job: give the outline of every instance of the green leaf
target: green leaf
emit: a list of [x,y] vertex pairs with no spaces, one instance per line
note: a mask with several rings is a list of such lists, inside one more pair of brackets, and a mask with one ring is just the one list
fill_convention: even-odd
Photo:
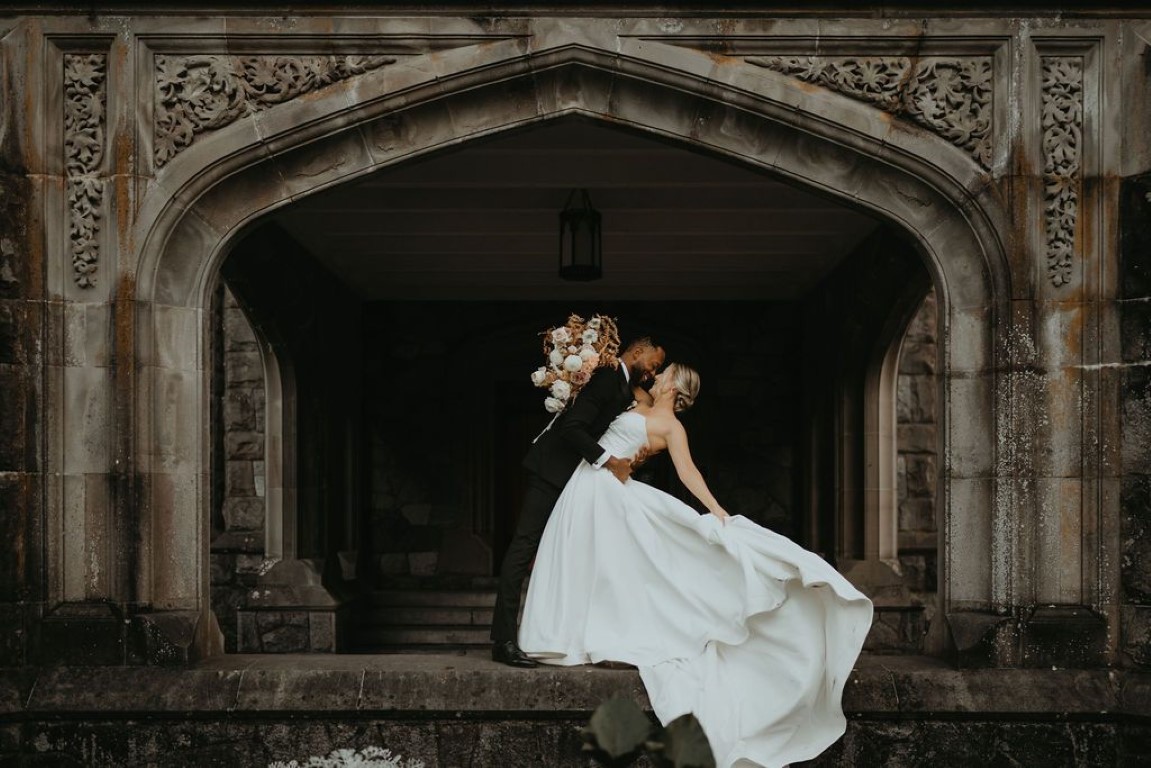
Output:
[[630,765],[636,758],[652,731],[652,722],[633,701],[616,697],[603,704],[595,710],[587,727],[581,732],[586,743],[584,749],[592,753],[592,757],[601,764],[613,768]]
[[652,752],[657,766],[669,768],[715,768],[716,764],[713,752],[707,737],[700,724],[693,714],[685,714],[675,719],[647,745]]

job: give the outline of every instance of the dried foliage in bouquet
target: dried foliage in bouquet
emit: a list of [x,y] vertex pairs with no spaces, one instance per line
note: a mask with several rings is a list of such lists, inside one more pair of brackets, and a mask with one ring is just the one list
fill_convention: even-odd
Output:
[[617,367],[620,342],[615,318],[597,314],[586,320],[573,312],[564,325],[550,328],[543,332],[543,351],[548,361],[531,374],[532,383],[537,387],[546,388],[549,393],[544,402],[545,409],[554,415],[564,411],[572,402],[597,368],[606,366]]

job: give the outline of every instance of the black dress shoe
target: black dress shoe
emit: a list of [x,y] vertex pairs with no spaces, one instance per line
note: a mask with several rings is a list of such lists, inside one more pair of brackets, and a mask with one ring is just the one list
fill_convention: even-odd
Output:
[[493,644],[492,652],[492,660],[514,667],[531,668],[538,666],[538,662],[531,658],[521,650],[515,641],[506,641]]

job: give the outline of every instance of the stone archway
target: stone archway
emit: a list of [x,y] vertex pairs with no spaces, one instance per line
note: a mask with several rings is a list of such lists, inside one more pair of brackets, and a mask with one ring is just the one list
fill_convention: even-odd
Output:
[[165,533],[145,545],[152,567],[139,569],[138,594],[158,610],[207,611],[205,445],[200,428],[209,391],[201,355],[190,361],[177,350],[205,348],[203,311],[212,277],[233,243],[261,216],[296,199],[426,152],[503,130],[573,113],[617,123],[700,147],[770,171],[807,188],[862,207],[904,230],[915,242],[934,278],[947,327],[943,355],[946,402],[985,420],[947,424],[942,516],[951,544],[944,557],[943,601],[948,610],[990,611],[1000,600],[1004,587],[993,581],[997,407],[995,319],[1004,316],[1010,278],[998,237],[1001,215],[978,165],[961,150],[928,134],[893,123],[874,110],[830,92],[814,92],[769,69],[749,65],[721,67],[703,53],[627,40],[624,53],[570,44],[525,54],[516,40],[492,43],[467,53],[449,52],[424,68],[411,62],[381,76],[370,72],[243,120],[186,148],[156,172],[156,191],[142,203],[137,230],[142,246],[135,297],[140,335],[136,353],[138,435],[135,467],[153,503],[142,508],[146,530]]

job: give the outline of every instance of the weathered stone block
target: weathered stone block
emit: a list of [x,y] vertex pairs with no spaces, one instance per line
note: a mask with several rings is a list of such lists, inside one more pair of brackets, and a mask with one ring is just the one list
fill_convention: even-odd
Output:
[[123,664],[125,653],[123,623],[119,615],[110,605],[102,603],[69,603],[63,605],[53,614],[42,620],[39,633],[41,662],[79,666],[95,666]]
[[[37,544],[42,535],[39,511],[41,507],[43,483],[42,476],[29,472],[0,472],[0,538],[0,601],[17,603],[41,600],[44,587],[36,578],[41,556]],[[0,443],[5,439],[0,433]]]
[[900,567],[903,574],[904,582],[908,589],[914,592],[933,592],[937,589],[936,577],[935,556],[931,554],[905,554],[901,553],[899,557]]
[[0,300],[0,364],[23,364],[29,361],[29,342],[33,337],[29,314],[34,311],[34,307],[23,301],[7,300]]
[[898,509],[900,531],[935,531],[937,526],[936,519],[936,506],[933,499],[925,498],[917,498],[900,501]]
[[922,375],[904,375],[898,377],[897,396],[897,420],[901,423],[935,423],[937,416],[937,383],[935,377]]
[[913,346],[900,356],[899,373],[904,374],[935,374],[938,367],[938,350],[935,344],[926,343]]
[[256,349],[257,339],[251,325],[243,311],[236,303],[230,291],[225,288],[226,304],[223,314],[224,332],[229,351],[247,351]]
[[263,386],[259,386],[254,388],[251,394],[251,405],[254,417],[253,422],[255,431],[261,434],[266,434],[266,393]]
[[258,351],[252,350],[250,351],[230,351],[225,354],[225,377],[229,385],[242,384],[255,384],[262,383],[264,379],[263,365]]
[[934,498],[938,475],[934,456],[926,454],[910,454],[900,457],[905,463],[906,485],[906,498]]
[[877,607],[872,626],[865,641],[864,648],[869,651],[883,653],[894,653],[917,652],[922,649],[922,642],[925,631],[922,606],[896,608],[892,607]]
[[309,629],[305,626],[281,625],[260,635],[260,648],[263,653],[307,653],[310,649]]
[[1137,177],[1127,178],[1122,181],[1119,212],[1121,233],[1119,254],[1121,294],[1123,298],[1142,298],[1151,297],[1151,215],[1151,203],[1146,196],[1151,193],[1151,173]]
[[1107,621],[1086,607],[1058,606],[1037,608],[1023,623],[1021,628],[1022,652],[1022,662],[1024,666],[1042,668],[1088,668],[1104,664],[1107,635]]
[[262,555],[240,554],[236,556],[235,568],[237,573],[244,574],[257,574],[261,572],[264,564],[264,559]]
[[27,380],[27,374],[23,367],[4,364],[0,364],[0,392],[4,393],[0,401],[0,471],[22,471],[28,467],[28,454],[34,450],[29,443],[29,435],[26,428],[28,412],[32,405],[30,398],[31,392]]
[[240,431],[228,431],[225,436],[225,455],[230,459],[263,459],[265,447],[263,434],[258,432]]
[[255,496],[253,461],[227,461],[226,466],[226,492],[231,496]]
[[1151,606],[1137,606],[1127,605],[1121,609],[1122,652],[1127,661],[1137,666],[1151,667]]
[[333,612],[312,612],[309,616],[309,651],[315,653],[331,653],[337,651],[337,615]]
[[1006,663],[1013,663],[1018,634],[1017,622],[1013,618],[982,612],[947,612],[945,619],[947,628],[951,635],[951,644],[955,648],[958,667],[965,669],[993,667]]
[[258,531],[263,529],[265,520],[265,504],[264,499],[256,497],[238,497],[225,499],[222,511],[227,529],[231,531]]
[[[0,607],[0,668],[11,669],[23,666],[28,663],[28,646],[31,612],[28,606],[18,604],[2,603]],[[7,711],[0,695],[0,713]]]
[[922,425],[900,424],[897,428],[897,434],[898,448],[901,453],[936,453],[937,434],[934,425]]
[[1131,473],[1122,477],[1120,488],[1121,532],[1122,530],[1120,573],[1126,599],[1134,604],[1151,605],[1151,475]]
[[904,337],[914,344],[918,342],[935,342],[937,335],[937,303],[934,288],[929,291],[909,324]]
[[229,430],[246,431],[250,432],[257,430],[253,398],[249,392],[240,390],[229,390],[224,399],[223,415],[225,428]]
[[210,582],[213,587],[226,585],[231,583],[234,579],[236,569],[235,556],[230,554],[222,554],[212,553],[209,558],[210,566]]
[[1151,474],[1151,367],[1146,366],[1136,367],[1132,366],[1126,369],[1122,389],[1122,402],[1123,400],[1121,451],[1124,473],[1136,473]]
[[236,612],[237,632],[237,651],[243,653],[257,653],[262,652],[259,629],[257,625],[255,612],[241,610]]

